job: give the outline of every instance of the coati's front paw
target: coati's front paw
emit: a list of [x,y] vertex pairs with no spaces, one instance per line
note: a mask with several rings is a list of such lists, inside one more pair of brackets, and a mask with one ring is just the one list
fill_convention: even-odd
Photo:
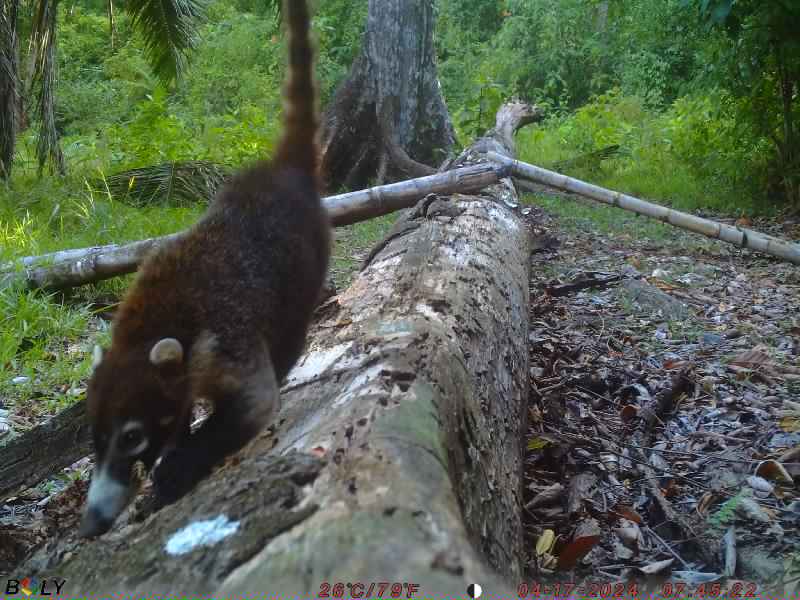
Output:
[[198,460],[197,452],[187,448],[177,448],[164,456],[152,474],[153,487],[158,505],[162,506],[173,503],[191,491],[200,480],[210,473],[211,467],[206,461]]

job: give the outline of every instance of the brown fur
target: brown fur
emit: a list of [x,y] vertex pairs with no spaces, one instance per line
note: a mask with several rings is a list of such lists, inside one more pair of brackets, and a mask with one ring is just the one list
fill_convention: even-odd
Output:
[[[284,14],[289,35],[289,76],[286,88],[285,132],[272,163],[262,162],[238,174],[218,195],[203,218],[181,237],[145,259],[114,320],[112,343],[90,380],[87,403],[94,434],[98,465],[113,458],[121,426],[131,421],[142,422],[148,442],[146,451],[121,463],[142,460],[149,468],[166,450],[173,449],[153,475],[158,488],[167,502],[183,494],[220,459],[242,447],[270,421],[279,407],[278,384],[301,355],[310,319],[324,280],[330,253],[330,225],[318,194],[316,133],[317,126],[308,12],[305,0],[286,0]],[[182,362],[156,367],[149,358],[152,347],[163,338],[177,338],[184,351]],[[196,398],[206,398],[214,404],[214,414],[194,435],[187,435],[191,405]]]

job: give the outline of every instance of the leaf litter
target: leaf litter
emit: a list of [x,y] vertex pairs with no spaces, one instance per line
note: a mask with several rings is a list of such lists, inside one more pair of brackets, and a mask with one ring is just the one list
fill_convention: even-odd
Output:
[[[676,229],[657,242],[631,235],[629,228],[602,232],[589,223],[574,225],[534,207],[526,215],[534,236],[530,288],[530,395],[525,482],[526,577],[533,581],[636,584],[640,593],[676,593],[681,585],[687,595],[799,597],[800,579],[800,268],[716,241],[699,243],[697,236]],[[786,237],[787,228],[765,221],[757,226]]]

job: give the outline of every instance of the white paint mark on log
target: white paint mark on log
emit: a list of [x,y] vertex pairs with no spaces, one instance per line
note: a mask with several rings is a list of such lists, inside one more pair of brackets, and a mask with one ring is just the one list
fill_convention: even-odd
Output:
[[212,520],[198,521],[190,524],[173,534],[164,546],[167,553],[174,556],[186,554],[201,546],[212,546],[235,533],[239,527],[239,521],[230,521],[226,515],[221,515]]

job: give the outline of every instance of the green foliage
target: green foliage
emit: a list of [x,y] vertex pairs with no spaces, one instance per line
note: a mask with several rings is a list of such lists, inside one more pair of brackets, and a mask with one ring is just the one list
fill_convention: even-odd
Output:
[[454,113],[454,123],[458,136],[464,140],[469,140],[485,134],[487,130],[494,126],[496,112],[507,98],[503,86],[481,78],[474,87],[474,92],[466,97],[462,106]]
[[[161,85],[149,65],[143,39],[134,33],[127,15],[117,15],[113,47],[104,3],[81,0],[74,6],[61,6],[58,61],[60,77],[57,93],[57,123],[70,173],[67,177],[36,177],[36,130],[29,129],[18,140],[15,172],[9,186],[0,186],[0,264],[21,256],[109,243],[121,243],[179,231],[197,220],[203,207],[146,206],[138,209],[113,200],[103,185],[104,176],[126,169],[176,161],[199,160],[235,167],[270,154],[280,127],[284,56],[283,36],[271,12],[253,3],[253,13],[242,9],[242,3],[219,1],[209,5],[209,22],[200,29],[199,41],[191,68],[176,86]],[[68,297],[5,287],[0,293],[0,397],[20,412],[49,413],[78,397],[88,370],[91,345],[109,335],[93,315],[92,303],[116,301],[130,279],[119,278],[71,291]],[[367,1],[348,2],[337,0],[321,5],[315,23],[324,51],[319,60],[323,91],[328,96],[346,73],[359,47]],[[337,278],[344,283],[357,260],[352,251],[364,252],[392,222],[391,217],[348,229],[338,242],[336,252]],[[29,377],[25,383],[11,383],[14,377]]]
[[455,97],[458,106],[475,102],[474,97],[488,82],[501,88],[506,97],[514,94],[564,112],[581,106],[593,96],[616,86],[626,94],[642,97],[648,106],[664,106],[687,91],[699,66],[698,52],[703,44],[697,36],[702,27],[679,10],[681,0],[654,2],[647,0],[513,0],[486,3],[481,26],[465,17],[473,14],[462,9],[463,4],[454,0],[442,0],[439,47],[443,83],[448,101]]
[[722,31],[726,35],[713,49],[716,68],[711,70],[709,78],[715,77],[718,84],[740,100],[737,105],[739,119],[749,124],[760,138],[772,141],[775,156],[768,166],[772,189],[782,186],[783,196],[800,207],[800,70],[800,3],[781,0],[681,0],[684,6],[694,9],[709,29]]
[[88,322],[89,312],[85,307],[66,306],[62,299],[39,292],[31,292],[11,287],[0,290],[0,396],[13,401],[32,394],[37,395],[46,402],[38,402],[34,410],[38,413],[48,413],[74,400],[77,396],[69,396],[65,393],[78,387],[78,382],[87,374],[90,362],[89,354],[70,344],[85,334]]
[[[498,105],[515,94],[549,110],[546,123],[520,131],[517,150],[522,159],[546,166],[619,144],[620,152],[604,159],[567,162],[566,172],[605,186],[688,209],[707,208],[737,212],[763,210],[774,193],[798,188],[797,117],[800,94],[796,2],[735,0],[436,0],[439,80],[463,145],[493,126]],[[270,153],[279,131],[285,53],[274,0],[174,0],[136,0],[136,19],[117,13],[112,45],[105,0],[80,0],[60,6],[56,122],[70,176],[36,178],[37,129],[28,129],[18,140],[14,174],[7,187],[0,187],[0,261],[67,248],[133,240],[177,231],[197,219],[202,207],[131,207],[115,201],[101,183],[108,175],[129,169],[187,161],[205,161],[233,168]],[[116,298],[127,282],[123,279],[85,287],[66,298],[16,289],[3,291],[0,342],[0,396],[19,400],[39,393],[58,402],[69,401],[61,385],[75,386],[85,372],[85,351],[96,336],[90,303]],[[316,3],[315,28],[318,39],[317,75],[324,104],[347,74],[360,48],[368,0],[328,0]],[[342,230],[334,253],[334,275],[343,285],[360,257],[392,222],[389,217]],[[600,228],[635,222],[591,209]],[[173,11],[154,28],[138,31],[133,24],[151,23],[161,5]],[[636,219],[634,228],[656,237],[669,230]],[[66,341],[78,351],[53,360],[50,354]],[[11,375],[31,375],[31,385],[10,386]],[[173,39],[154,54],[154,39],[167,36]],[[24,40],[32,27],[29,13],[20,25]],[[190,67],[175,81],[192,46]]]
[[317,59],[316,72],[322,104],[330,100],[336,87],[346,76],[361,47],[362,34],[367,14],[367,0],[327,0],[317,4],[314,26],[318,39],[319,54]]
[[195,48],[198,40],[197,29],[205,17],[205,0],[128,0],[125,6],[131,17],[132,24],[142,36],[145,54],[155,73],[163,83],[169,83],[181,76],[186,69],[187,54]]
[[620,153],[598,164],[565,168],[567,174],[634,195],[668,203],[680,209],[753,210],[756,206],[758,184],[764,165],[763,145],[742,143],[743,128],[735,121],[735,110],[719,98],[682,98],[665,111],[656,111],[648,107],[643,99],[624,95],[618,90],[611,90],[570,115],[552,117],[542,127],[523,129],[518,135],[518,153],[523,160],[546,166],[583,154],[597,151],[612,145],[620,145]]
[[721,504],[718,511],[709,518],[709,524],[713,527],[720,530],[724,528],[735,519],[737,506],[739,505],[744,497],[744,493],[740,493]]

